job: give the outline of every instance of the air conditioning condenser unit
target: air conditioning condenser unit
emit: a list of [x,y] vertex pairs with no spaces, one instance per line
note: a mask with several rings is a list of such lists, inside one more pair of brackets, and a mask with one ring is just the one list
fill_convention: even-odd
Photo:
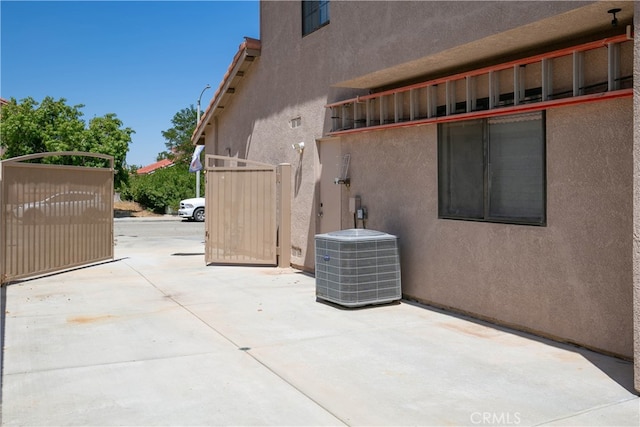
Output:
[[353,307],[391,302],[401,299],[401,282],[398,243],[398,237],[383,232],[366,229],[351,229],[315,235],[316,261],[315,265],[316,285],[316,294],[317,298],[348,307]]

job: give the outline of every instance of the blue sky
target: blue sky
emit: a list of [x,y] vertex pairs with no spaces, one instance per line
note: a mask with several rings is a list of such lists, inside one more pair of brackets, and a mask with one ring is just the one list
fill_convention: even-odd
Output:
[[66,99],[68,105],[83,104],[84,120],[114,112],[125,126],[135,130],[127,157],[127,164],[143,166],[154,162],[158,153],[166,149],[161,132],[172,127],[171,120],[176,112],[192,104],[196,106],[198,96],[208,83],[212,87],[202,95],[201,108],[206,108],[245,36],[259,39],[259,1],[92,1],[42,2],[1,0],[0,5],[0,96],[5,99],[14,98],[20,100],[29,96],[39,102],[46,96]]

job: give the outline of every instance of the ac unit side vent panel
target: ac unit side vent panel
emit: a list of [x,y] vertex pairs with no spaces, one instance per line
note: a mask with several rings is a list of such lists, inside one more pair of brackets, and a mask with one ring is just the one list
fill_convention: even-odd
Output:
[[353,229],[315,235],[316,269],[316,297],[344,306],[353,307],[391,302],[401,299],[401,285],[398,240],[396,236],[374,230]]

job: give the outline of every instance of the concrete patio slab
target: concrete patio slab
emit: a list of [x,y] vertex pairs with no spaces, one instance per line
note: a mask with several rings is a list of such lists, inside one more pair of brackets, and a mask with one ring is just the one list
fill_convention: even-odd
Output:
[[546,425],[640,425],[640,401],[632,388],[633,366],[629,362],[408,302],[349,310],[315,300],[315,278],[292,269],[204,265],[202,239],[176,237],[143,239],[133,235],[119,235],[115,261],[13,284],[6,287],[2,405],[2,425]]

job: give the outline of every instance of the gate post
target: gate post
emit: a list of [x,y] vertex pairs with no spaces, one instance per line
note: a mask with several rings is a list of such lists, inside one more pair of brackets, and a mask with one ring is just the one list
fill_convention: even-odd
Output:
[[291,256],[291,164],[278,164],[277,169],[278,182],[280,189],[280,200],[278,224],[278,245],[277,249],[278,261],[278,267],[282,268],[286,268],[290,266]]

